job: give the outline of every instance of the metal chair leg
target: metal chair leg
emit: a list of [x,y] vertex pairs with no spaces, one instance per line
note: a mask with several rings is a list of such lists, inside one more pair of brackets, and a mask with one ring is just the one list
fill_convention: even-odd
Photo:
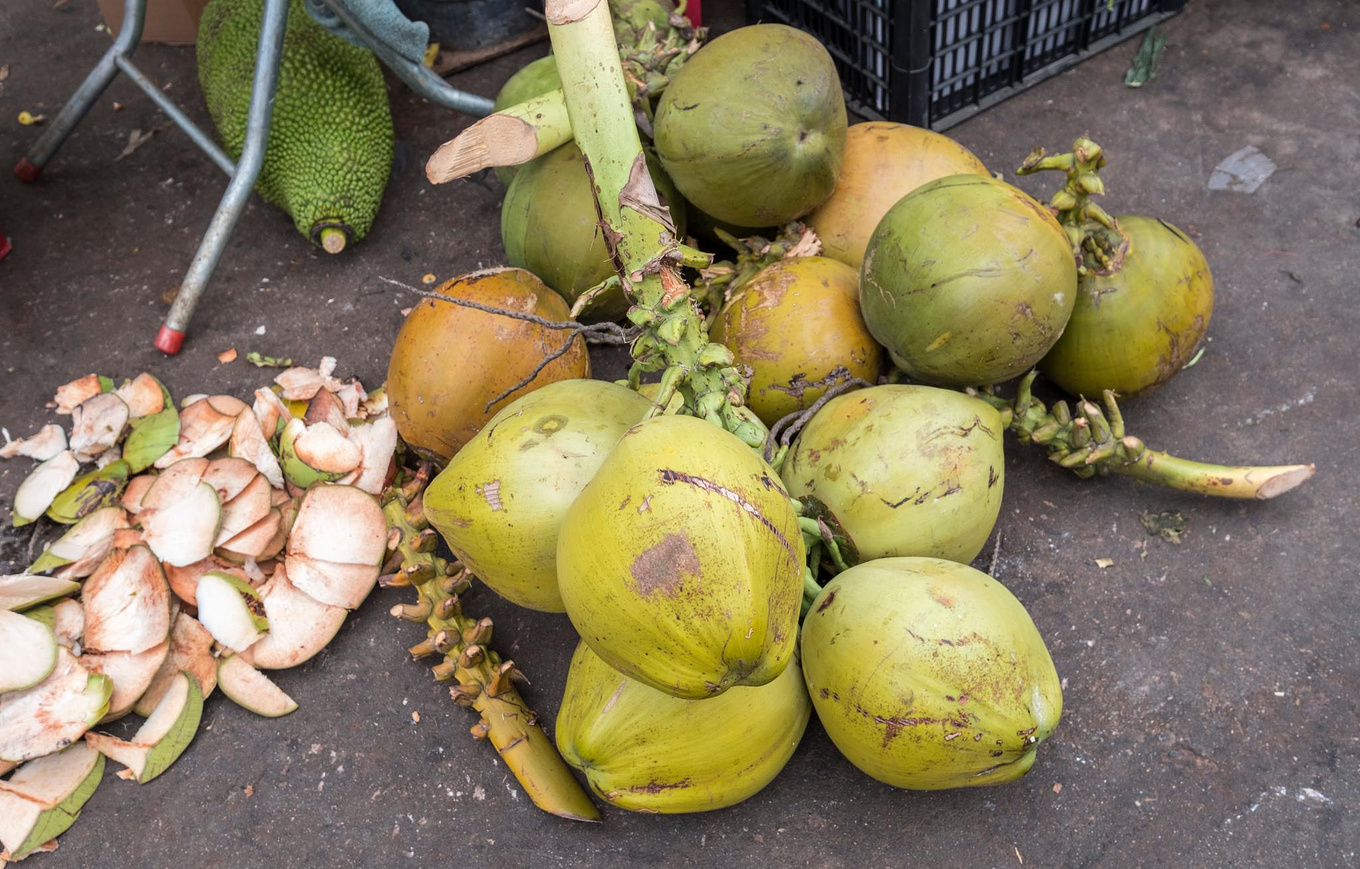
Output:
[[126,0],[122,25],[118,37],[25,156],[21,158],[14,168],[15,175],[26,184],[36,182],[45,166],[118,73],[118,59],[130,56],[139,42],[143,26],[146,0]]
[[201,295],[210,278],[259,175],[265,155],[289,4],[288,0],[266,0],[258,45],[245,143],[231,179],[183,281],[166,319],[155,338],[155,347],[168,354],[177,354],[181,348],[190,319]]

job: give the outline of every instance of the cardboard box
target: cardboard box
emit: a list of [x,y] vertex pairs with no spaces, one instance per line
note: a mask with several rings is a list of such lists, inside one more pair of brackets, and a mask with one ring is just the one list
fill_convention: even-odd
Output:
[[[146,11],[141,43],[161,43],[175,45],[190,45],[195,43],[199,20],[208,0],[146,0]],[[115,37],[121,28],[124,12],[123,0],[96,0],[107,25]]]

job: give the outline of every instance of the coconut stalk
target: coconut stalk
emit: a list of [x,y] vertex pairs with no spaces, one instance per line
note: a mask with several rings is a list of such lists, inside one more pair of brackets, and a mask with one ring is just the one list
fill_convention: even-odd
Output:
[[392,608],[392,615],[428,625],[428,638],[409,650],[416,659],[439,655],[443,660],[431,669],[436,680],[450,682],[453,702],[479,712],[480,720],[470,729],[474,738],[489,740],[536,806],[547,812],[571,820],[599,822],[599,811],[577,782],[513,684],[524,679],[511,661],[504,661],[489,647],[493,626],[489,618],[477,619],[463,612],[461,596],[471,587],[471,573],[456,561],[451,563],[435,554],[439,536],[424,517],[422,496],[432,471],[426,463],[404,485],[390,487],[383,497],[383,511],[388,524],[388,544],[394,560],[401,560],[398,572],[384,577],[384,585],[416,588],[419,597],[416,605],[402,604]]
[[[439,184],[458,179],[488,168],[522,165],[571,141],[573,134],[562,89],[558,89],[483,118],[437,149],[427,162],[426,173],[430,183]],[[651,101],[663,92],[670,79],[701,46],[707,29],[695,28],[683,14],[683,1],[671,18],[671,24],[661,34],[650,28],[638,37],[636,44],[617,46],[629,85],[635,120],[650,135],[652,118]]]
[[1020,381],[1015,398],[1009,401],[988,392],[974,393],[997,409],[1009,429],[1022,439],[1045,447],[1050,460],[1086,479],[1097,474],[1113,473],[1178,490],[1216,497],[1265,500],[1287,492],[1312,477],[1314,465],[1258,466],[1226,466],[1187,460],[1147,448],[1141,439],[1127,434],[1125,424],[1113,392],[1104,391],[1104,410],[1088,399],[1075,402],[1075,411],[1064,401],[1057,401],[1051,409],[1032,396],[1031,387],[1037,372],[1032,371]]
[[458,179],[488,168],[522,165],[571,141],[572,131],[563,92],[559,89],[487,116],[473,124],[456,137],[440,146],[427,161],[426,176],[433,185]]
[[1071,242],[1080,275],[1090,272],[1105,275],[1118,271],[1128,253],[1130,241],[1116,220],[1090,198],[1094,195],[1104,195],[1105,189],[1098,172],[1106,164],[1102,148],[1092,140],[1084,137],[1075,140],[1072,152],[1049,156],[1041,146],[1030,152],[1017,170],[1018,175],[1029,175],[1040,171],[1055,170],[1064,172],[1068,179],[1064,187],[1054,194],[1048,204]]
[[635,302],[627,317],[644,332],[633,344],[629,383],[636,387],[643,372],[663,373],[651,416],[659,415],[678,391],[688,412],[719,425],[755,447],[763,443],[763,431],[734,411],[744,402],[745,384],[728,349],[708,341],[704,320],[680,272],[681,266],[706,267],[710,258],[678,243],[669,210],[661,204],[645,162],[630,96],[606,0],[547,0],[545,14],[573,131],[596,192],[596,204],[607,249],[627,297]]

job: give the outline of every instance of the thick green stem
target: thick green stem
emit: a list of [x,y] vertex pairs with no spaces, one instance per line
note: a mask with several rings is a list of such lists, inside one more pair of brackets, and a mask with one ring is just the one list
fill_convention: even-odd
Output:
[[489,740],[531,799],[542,810],[571,820],[600,821],[599,811],[580,786],[511,682],[523,678],[511,661],[503,661],[489,647],[493,626],[489,618],[476,619],[463,613],[461,597],[471,585],[471,574],[458,564],[451,565],[434,553],[438,537],[425,518],[421,497],[431,472],[427,465],[402,487],[389,489],[382,500],[389,531],[389,549],[401,568],[385,580],[388,586],[413,586],[419,595],[417,604],[393,607],[393,616],[428,623],[428,638],[410,650],[414,657],[441,655],[444,660],[432,668],[436,680],[452,682],[451,695],[456,703],[475,709],[481,718],[471,730],[474,737]]
[[1173,489],[1218,497],[1267,500],[1294,488],[1314,475],[1314,465],[1262,466],[1230,466],[1203,463],[1182,459],[1147,448],[1141,439],[1126,434],[1123,418],[1112,391],[1104,392],[1104,410],[1088,399],[1077,402],[1073,411],[1064,400],[1054,404],[1051,410],[1032,396],[1031,387],[1037,372],[1031,372],[1020,382],[1015,399],[1006,400],[987,392],[975,394],[998,409],[1007,425],[1020,439],[1044,446],[1051,460],[1084,478],[1110,472]]
[[626,294],[635,304],[627,316],[645,332],[633,345],[632,383],[644,372],[663,372],[663,386],[655,404],[664,409],[676,390],[683,396],[687,411],[722,426],[755,447],[762,442],[762,432],[734,411],[744,400],[745,386],[728,349],[708,341],[705,323],[679,271],[682,261],[693,261],[693,253],[680,249],[669,211],[661,204],[645,161],[606,0],[547,0],[545,12],[575,138],[585,157],[587,170],[593,180],[600,220],[608,250]]
[[491,167],[522,165],[570,141],[572,133],[564,96],[559,89],[490,115],[474,123],[453,139],[441,145],[427,161],[426,169],[427,179],[433,184],[445,183]]
[[1268,499],[1296,487],[1314,474],[1314,465],[1264,466],[1221,466],[1182,459],[1152,450],[1147,450],[1134,462],[1114,469],[1116,473],[1146,482],[1211,496],[1248,499]]

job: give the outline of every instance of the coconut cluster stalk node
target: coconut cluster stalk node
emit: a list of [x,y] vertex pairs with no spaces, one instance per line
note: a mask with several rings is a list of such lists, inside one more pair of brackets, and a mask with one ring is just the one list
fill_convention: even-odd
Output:
[[575,138],[582,151],[594,186],[602,231],[625,293],[634,302],[627,319],[644,330],[631,349],[635,361],[629,372],[630,385],[637,386],[643,373],[662,372],[653,415],[659,415],[676,393],[682,394],[687,410],[733,433],[754,447],[763,443],[764,431],[735,411],[743,402],[746,386],[730,350],[709,342],[705,322],[681,273],[681,266],[695,259],[678,244],[668,211],[661,203],[647,169],[623,65],[617,52],[608,4],[602,0],[550,0],[544,8]]
[[413,474],[384,493],[382,509],[388,524],[389,568],[379,582],[388,587],[412,587],[419,593],[417,603],[394,606],[392,615],[429,626],[427,638],[409,649],[414,657],[442,656],[442,660],[431,668],[436,681],[451,682],[450,694],[455,703],[478,711],[481,720],[471,729],[474,737],[490,741],[536,806],[554,815],[580,821],[600,821],[599,811],[577,782],[513,684],[524,679],[511,661],[503,661],[488,645],[494,628],[490,618],[478,619],[464,612],[462,596],[471,588],[473,573],[457,562],[450,562],[436,554],[438,539],[425,516],[422,497],[432,475],[432,466],[425,462]]

